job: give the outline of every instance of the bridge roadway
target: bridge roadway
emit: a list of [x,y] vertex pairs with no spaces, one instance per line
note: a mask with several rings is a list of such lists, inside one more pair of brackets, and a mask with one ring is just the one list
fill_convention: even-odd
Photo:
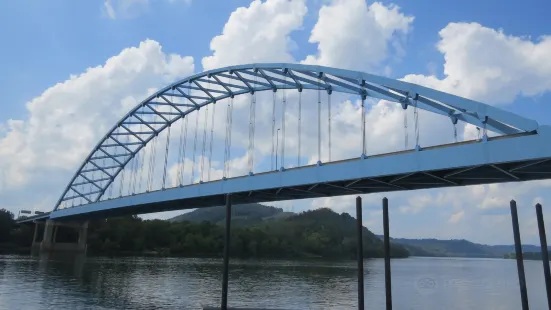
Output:
[[102,201],[70,208],[59,209],[48,214],[26,219],[21,222],[50,218],[59,220],[100,218],[223,205],[225,194],[231,193],[234,204],[288,200],[356,194],[360,194],[494,183],[538,180],[551,178],[551,126],[540,126],[537,132],[495,137],[484,141],[470,141],[425,148],[419,151],[411,150],[327,163],[320,166],[312,165],[280,171],[269,172],[172,188]]

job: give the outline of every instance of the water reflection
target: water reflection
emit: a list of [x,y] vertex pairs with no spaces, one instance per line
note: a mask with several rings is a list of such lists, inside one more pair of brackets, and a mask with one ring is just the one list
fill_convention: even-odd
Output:
[[[159,308],[200,309],[204,306],[215,306],[220,303],[221,261],[208,259],[144,258],[87,258],[83,256],[50,256],[36,258],[13,256],[0,256],[0,309],[34,309],[41,308],[68,309],[88,308],[101,309],[146,309]],[[515,262],[510,260],[452,259],[413,259],[392,260],[394,305],[396,309],[518,309],[520,304]],[[350,309],[356,307],[356,270],[354,262],[282,261],[261,261],[233,260],[230,265],[229,304],[235,307],[253,307],[299,309]],[[365,260],[365,283],[366,305],[368,309],[384,309],[384,265],[382,260]],[[542,309],[546,306],[543,279],[541,275],[541,262],[525,262],[530,304],[533,309]]]

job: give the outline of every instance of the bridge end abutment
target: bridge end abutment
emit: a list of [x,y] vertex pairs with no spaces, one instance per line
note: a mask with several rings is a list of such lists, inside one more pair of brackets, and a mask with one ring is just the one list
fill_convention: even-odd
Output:
[[[86,254],[87,246],[87,236],[88,222],[78,222],[74,221],[70,222],[48,220],[45,222],[39,223],[35,223],[35,229],[32,247],[32,255],[38,255],[48,253]],[[41,240],[39,236],[43,225],[44,227]]]

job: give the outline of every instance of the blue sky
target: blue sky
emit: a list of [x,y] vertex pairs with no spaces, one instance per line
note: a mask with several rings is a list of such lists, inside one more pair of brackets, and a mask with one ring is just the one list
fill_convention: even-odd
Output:
[[[35,0],[22,0],[17,2],[7,1],[0,3],[1,36],[11,43],[8,48],[0,49],[0,57],[4,60],[0,82],[9,92],[5,93],[5,103],[0,108],[0,119],[19,118],[25,114],[24,103],[55,83],[63,81],[71,74],[77,74],[89,67],[97,66],[126,47],[133,46],[147,38],[161,42],[165,51],[194,56],[196,60],[209,53],[209,41],[220,32],[232,11],[238,7],[248,5],[250,1],[240,0],[217,1],[213,0],[194,1],[191,5],[183,1],[153,1],[136,16],[113,19],[107,18],[102,1],[55,1],[47,3]],[[407,52],[399,65],[393,67],[393,76],[398,77],[411,73],[429,73],[431,65],[439,69],[443,63],[442,55],[434,48],[438,40],[438,31],[451,22],[477,22],[489,28],[502,29],[509,35],[536,38],[551,33],[551,24],[546,13],[551,7],[549,1],[535,0],[522,2],[490,0],[481,2],[475,0],[442,2],[438,4],[430,0],[415,1],[382,1],[387,4],[396,4],[406,13],[415,16],[412,34],[408,37],[406,46]],[[316,0],[308,2],[309,12],[304,21],[303,29],[290,35],[296,42],[306,42],[317,19],[317,10],[324,1]],[[511,110],[533,118],[540,117],[532,98],[523,102],[531,108],[511,106]],[[316,46],[307,43],[292,52],[299,59],[312,52]],[[548,95],[535,99],[543,101],[550,99]],[[436,68],[435,73],[441,76],[443,71]]]
[[[65,185],[78,162],[105,132],[107,107],[99,108],[102,98],[113,98],[113,109],[127,106],[124,102],[126,96],[141,101],[151,87],[159,87],[183,75],[203,70],[204,57],[212,56],[211,64],[244,63],[255,57],[267,62],[278,61],[289,56],[264,51],[252,44],[247,55],[232,55],[232,44],[221,43],[211,50],[212,39],[222,34],[224,27],[248,20],[244,13],[231,20],[230,15],[237,10],[253,14],[267,14],[262,17],[269,21],[271,15],[286,14],[295,18],[297,25],[278,34],[284,39],[269,41],[275,47],[289,41],[294,43],[282,49],[297,63],[311,56],[319,63],[340,67],[341,59],[322,47],[343,40],[340,49],[357,51],[357,69],[416,82],[493,104],[546,124],[551,124],[551,71],[544,61],[540,67],[518,55],[538,61],[547,50],[551,56],[551,44],[540,44],[551,32],[548,13],[551,9],[550,1],[430,1],[383,1],[381,7],[383,12],[395,12],[396,23],[384,29],[387,21],[354,25],[339,22],[347,17],[346,7],[356,6],[364,0],[307,1],[295,0],[293,6],[282,0],[255,1],[258,7],[273,5],[273,11],[252,9],[251,1],[237,0],[166,0],[44,1],[0,1],[0,34],[6,43],[0,51],[3,102],[0,106],[0,170],[0,206],[15,211],[30,206],[46,210],[52,208],[57,194]],[[551,202],[546,185],[530,183],[526,185],[507,185],[477,189],[436,190],[402,194],[392,197],[396,203],[397,236],[463,238],[489,243],[503,243],[511,239],[503,209],[490,207],[509,200],[505,193],[518,192],[516,199],[530,205],[537,199]],[[89,87],[87,91],[104,90],[102,95],[85,95],[57,97],[46,92],[57,84],[71,86],[65,82],[73,75],[78,83],[89,84],[87,69],[97,67],[105,72],[106,62],[130,47],[138,48],[147,38],[162,48],[161,56],[174,55],[193,57],[194,67],[181,65],[173,77],[170,67],[178,64],[170,61],[156,63],[119,57],[118,71],[138,64],[153,64],[150,70],[137,71],[139,78],[133,85],[121,86],[111,80],[103,88]],[[74,162],[68,160],[70,168],[62,168],[47,156],[57,151],[73,152],[71,144],[55,144],[50,151],[46,140],[59,137],[52,128],[40,133],[32,124],[48,121],[48,109],[77,109],[84,106],[90,115],[92,134],[86,134],[80,149],[74,151]],[[282,205],[298,210],[333,205],[337,211],[352,212],[352,199],[339,198],[331,201],[304,201]],[[334,26],[319,17],[322,9],[355,36],[349,40],[323,33]],[[367,225],[375,231],[380,230],[380,222],[372,219],[378,216],[378,195],[366,199],[374,208],[366,216]],[[528,240],[537,243],[531,211],[528,207],[522,217]],[[476,71],[485,72],[484,60],[503,70],[502,76],[517,76],[512,80],[485,76]],[[478,191],[480,200],[459,204],[452,201],[471,191]],[[478,236],[470,231],[483,223],[495,228],[495,233]],[[245,37],[224,34],[236,44],[248,44]],[[322,42],[308,42],[317,26]],[[261,21],[246,31],[252,35],[263,28]],[[374,2],[367,1],[366,20],[375,8]],[[308,11],[303,14],[292,14],[303,2]],[[451,79],[459,79],[467,86],[454,88]],[[43,162],[30,168],[23,158]],[[500,30],[508,39],[506,45],[500,45]],[[363,54],[380,59],[376,61],[361,60]],[[136,57],[159,55],[149,50]],[[378,25],[380,33],[370,31],[370,25]],[[495,53],[495,57],[484,59],[480,54]],[[45,146],[30,146],[36,140],[43,142]],[[466,40],[458,45],[454,37]],[[432,75],[439,80],[435,82],[428,79]],[[24,199],[20,193],[32,193]],[[452,74],[446,74],[443,68],[448,68]],[[463,37],[466,31],[473,35]],[[532,80],[542,81],[531,85]]]

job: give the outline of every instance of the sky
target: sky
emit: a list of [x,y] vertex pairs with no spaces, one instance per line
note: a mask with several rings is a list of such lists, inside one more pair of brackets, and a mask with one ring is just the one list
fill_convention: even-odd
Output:
[[[551,124],[551,61],[551,24],[548,20],[550,1],[460,1],[404,0],[376,2],[361,0],[224,0],[153,0],[57,1],[21,0],[0,2],[0,34],[6,43],[0,50],[0,82],[3,98],[0,108],[0,207],[16,213],[22,209],[50,211],[74,172],[98,141],[119,118],[148,95],[167,84],[195,73],[224,66],[258,62],[286,62],[316,64],[367,72],[423,85],[500,107],[547,125]],[[538,181],[392,193],[386,195],[390,201],[391,235],[395,237],[420,238],[465,239],[488,244],[512,244],[513,240],[508,200],[518,200],[522,242],[537,244],[538,240],[534,203],[542,202],[547,218],[551,217],[545,206],[551,202],[550,181]],[[378,153],[403,148],[403,111],[397,106],[381,101],[371,101],[366,116],[370,153]],[[359,155],[353,132],[358,128],[358,102],[352,98],[335,96],[333,110],[334,158]],[[420,144],[425,145],[452,142],[452,125],[436,116],[420,113]],[[354,196],[280,202],[273,205],[295,212],[323,207],[354,214]],[[382,233],[381,194],[364,195],[364,225],[376,233]],[[243,172],[246,167],[245,149],[248,130],[247,122],[237,122],[235,129],[235,159],[230,163],[235,173]],[[263,170],[270,159],[266,122],[260,122],[255,169]],[[270,99],[260,94],[257,118],[269,121]],[[171,152],[169,172],[173,183],[180,165]],[[473,138],[472,127],[459,124],[459,139]],[[236,99],[237,116],[248,110],[246,98]],[[314,147],[305,146],[304,161],[315,162]],[[144,218],[167,218],[182,212],[147,214]],[[215,143],[223,144],[223,125],[215,130]],[[211,173],[220,175],[223,163],[216,157]],[[313,97],[305,94],[304,101],[315,103]],[[289,137],[289,152],[293,151],[294,141]],[[289,100],[297,100],[297,94],[289,94]],[[224,115],[218,111],[217,120],[223,121]],[[305,132],[316,129],[305,126]]]

